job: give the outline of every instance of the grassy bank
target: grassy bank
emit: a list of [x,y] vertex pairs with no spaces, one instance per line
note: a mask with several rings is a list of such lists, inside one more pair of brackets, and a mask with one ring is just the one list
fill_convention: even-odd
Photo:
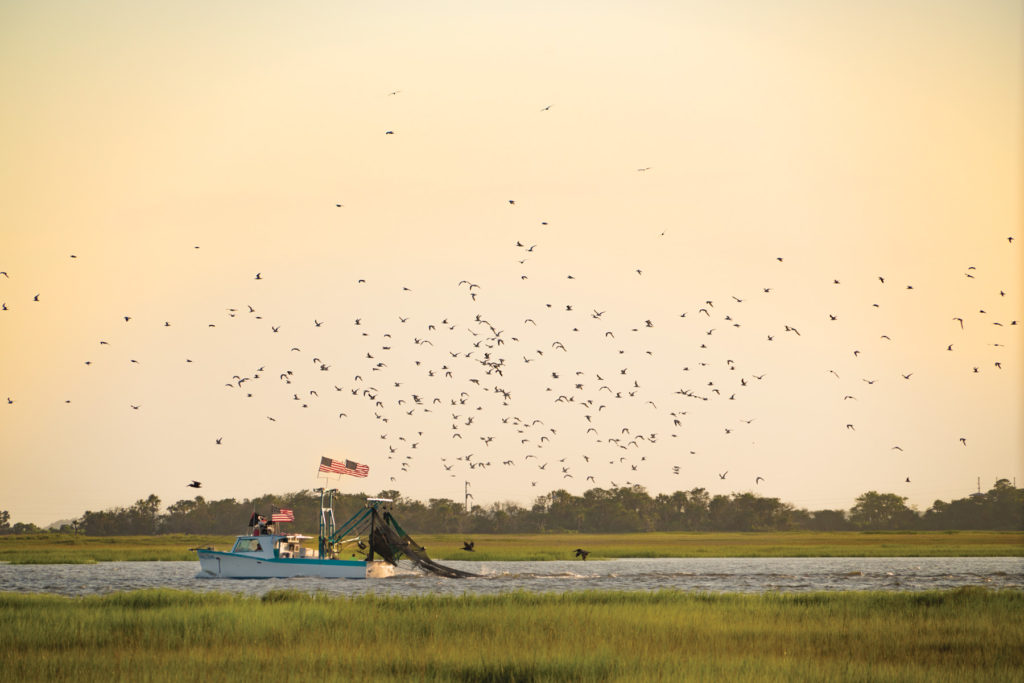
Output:
[[0,633],[6,634],[0,661],[5,680],[336,680],[346,676],[362,680],[475,681],[680,680],[789,681],[797,680],[1024,681],[1024,591],[998,592],[972,588],[945,592],[712,595],[675,592],[631,593],[508,594],[499,596],[326,598],[291,591],[271,592],[262,598],[156,590],[78,598],[0,593]]
[[[425,546],[430,556],[439,559],[513,560],[543,560],[572,559],[575,547],[591,551],[590,559],[636,557],[808,557],[1024,556],[1024,532],[958,532],[831,532],[679,533],[665,532],[622,534],[607,534],[451,535],[417,535],[416,540]],[[475,545],[472,553],[461,550],[463,540],[472,538]]]
[[[536,561],[573,559],[573,549],[581,547],[591,552],[590,560],[626,557],[904,557],[921,556],[1024,556],[1024,532],[957,531],[953,532],[782,532],[734,533],[537,534],[483,535],[414,535],[434,559],[469,559],[483,561]],[[23,564],[153,560],[192,560],[196,556],[187,549],[198,546],[229,550],[235,537],[178,535],[125,537],[93,537],[43,534],[23,536],[0,536],[0,561]],[[476,549],[471,553],[462,550],[463,541],[472,538]]]
[[234,537],[214,536],[195,536],[182,534],[153,536],[92,537],[63,534],[0,535],[0,561],[18,564],[50,564],[54,563],[81,564],[110,561],[183,561],[195,559],[195,554],[188,548],[212,546],[228,550],[234,541]]

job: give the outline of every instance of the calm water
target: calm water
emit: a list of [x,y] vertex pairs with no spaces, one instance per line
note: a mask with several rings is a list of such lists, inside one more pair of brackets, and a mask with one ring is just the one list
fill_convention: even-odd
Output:
[[395,578],[359,580],[305,578],[250,580],[198,578],[199,562],[112,562],[89,565],[0,565],[0,591],[86,595],[160,587],[201,592],[220,591],[256,595],[283,588],[337,595],[495,594],[515,591],[554,592],[589,590],[648,591],[666,589],[702,592],[739,592],[743,593],[871,590],[912,591],[973,586],[1024,589],[1024,558],[763,558],[623,559],[604,561],[492,562],[449,561],[442,564],[480,574],[481,578],[445,579],[426,575],[400,565]]

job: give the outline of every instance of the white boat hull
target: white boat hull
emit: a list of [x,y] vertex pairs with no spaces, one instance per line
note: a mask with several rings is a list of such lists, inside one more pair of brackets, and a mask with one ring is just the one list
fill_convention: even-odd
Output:
[[204,550],[197,550],[201,570],[199,576],[214,578],[281,578],[304,577],[361,579],[394,576],[394,566],[382,561],[345,560],[310,558],[291,558],[255,557],[249,554]]

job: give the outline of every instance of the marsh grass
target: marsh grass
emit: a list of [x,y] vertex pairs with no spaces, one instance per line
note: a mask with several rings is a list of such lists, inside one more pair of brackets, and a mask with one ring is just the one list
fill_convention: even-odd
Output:
[[235,540],[235,536],[197,536],[181,534],[153,536],[92,537],[82,535],[50,534],[0,536],[0,561],[16,564],[84,564],[111,561],[186,561],[195,559],[195,554],[189,548],[212,546],[229,549]]
[[[798,532],[710,532],[661,532],[618,534],[422,535],[415,537],[435,559],[460,559],[486,561],[504,561],[519,560],[536,561],[572,559],[575,547],[591,551],[590,559],[693,557],[887,557],[1024,556],[1024,532],[957,531],[872,533],[868,532]],[[475,544],[474,553],[461,550],[463,541],[471,537]]]
[[[573,560],[573,549],[581,547],[591,551],[590,559],[694,557],[797,557],[1024,556],[1024,532],[937,531],[933,532],[823,532],[685,533],[663,532],[619,534],[437,534],[415,535],[416,540],[425,546],[429,555],[438,560],[514,561]],[[235,536],[165,535],[161,536],[95,537],[43,534],[27,536],[0,536],[0,560],[17,564],[82,563],[109,561],[186,561],[196,559],[189,548],[212,546],[222,550],[231,548]],[[471,538],[475,541],[475,552],[462,551],[463,541]],[[306,544],[315,548],[315,540]]]
[[360,680],[475,681],[685,680],[788,681],[797,680],[1024,681],[1024,592],[969,589],[923,593],[699,594],[673,591],[394,597],[334,598],[288,590],[268,592],[263,598],[157,590],[73,598],[48,595],[0,594],[0,630],[6,641],[0,652],[0,669],[5,680],[299,680],[356,678]]

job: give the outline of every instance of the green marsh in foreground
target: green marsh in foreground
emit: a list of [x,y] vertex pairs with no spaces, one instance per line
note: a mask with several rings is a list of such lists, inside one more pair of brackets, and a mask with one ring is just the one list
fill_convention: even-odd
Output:
[[6,634],[0,664],[6,680],[168,680],[328,680],[465,681],[692,680],[787,681],[798,680],[1003,681],[1024,680],[1024,592],[972,588],[940,592],[717,595],[662,591],[443,597],[436,596],[331,598],[292,591],[272,591],[261,598],[156,590],[76,598],[0,593],[0,633]]
[[[522,561],[574,560],[573,550],[579,546],[591,551],[590,560],[633,557],[901,557],[1024,556],[1024,532],[974,531],[880,532],[664,532],[609,534],[412,534],[437,560]],[[117,537],[70,536],[65,534],[40,534],[24,536],[0,536],[0,561],[22,564],[81,563],[104,561],[188,561],[196,558],[188,548],[211,545],[219,549],[229,549],[235,537],[176,535]],[[475,552],[462,551],[463,541],[470,538],[475,541]]]

